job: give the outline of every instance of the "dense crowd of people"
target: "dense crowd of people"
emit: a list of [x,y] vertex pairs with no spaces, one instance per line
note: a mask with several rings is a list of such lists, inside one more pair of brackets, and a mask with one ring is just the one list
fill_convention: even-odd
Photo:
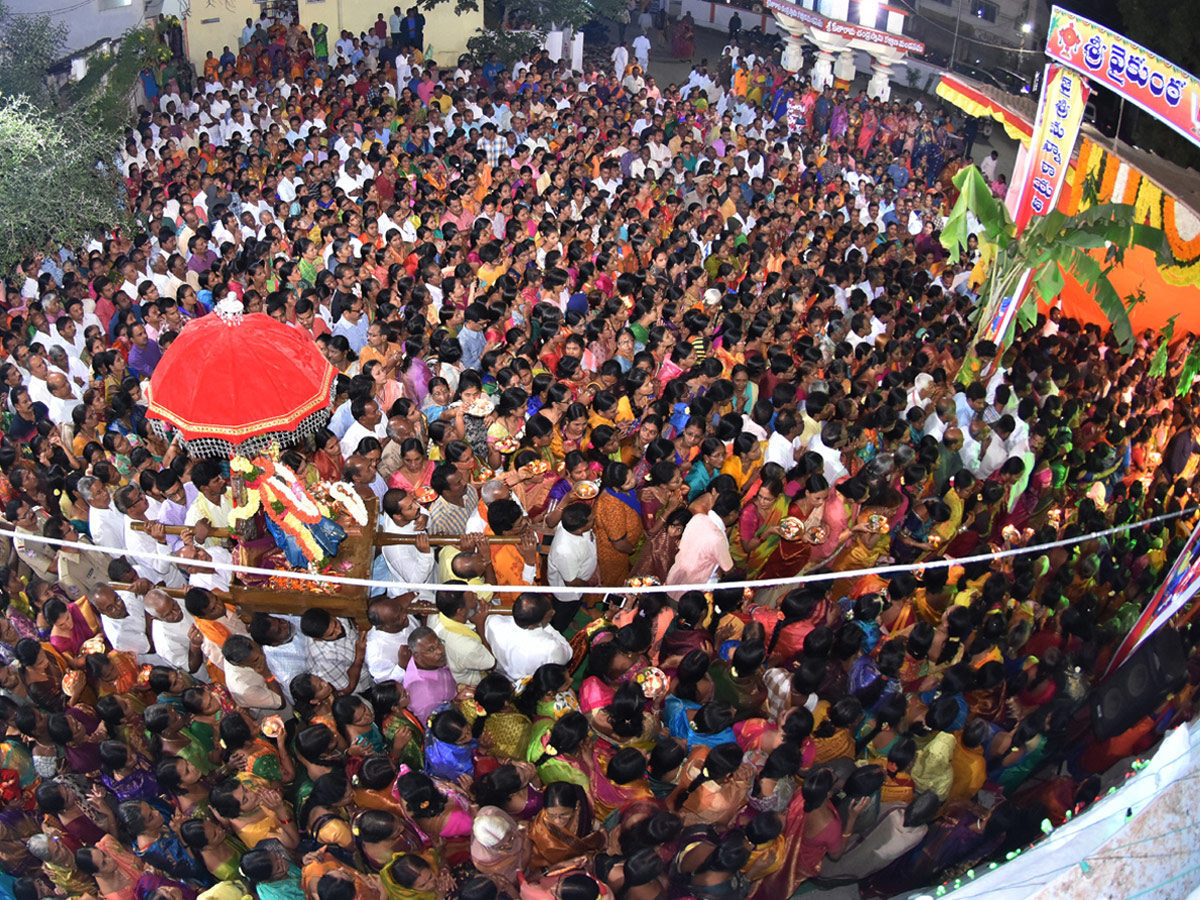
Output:
[[[337,42],[286,24],[248,23],[245,48],[213,60],[192,93],[169,78],[130,134],[122,161],[137,229],[30,254],[6,282],[0,490],[12,549],[0,577],[0,896],[124,900],[426,900],[494,898],[768,900],[852,881],[869,897],[927,884],[1025,845],[1096,798],[1108,769],[1191,717],[1200,670],[1117,737],[1095,738],[1084,701],[1192,529],[1200,429],[1190,404],[1176,399],[1179,348],[1156,377],[1152,334],[1124,354],[1108,334],[1050,311],[1006,349],[971,343],[975,246],[949,254],[938,241],[959,165],[944,112],[822,91],[736,49],[661,92],[626,52],[617,72],[569,73],[546,57],[438,69],[398,9],[367,36]],[[231,300],[309,334],[339,374],[328,429],[279,456],[299,480],[344,479],[378,501],[380,529],[413,539],[381,550],[374,571],[393,586],[371,597],[364,628],[313,603],[301,615],[250,614],[229,602],[229,576],[196,563],[229,561],[229,468],[161,437],[146,421],[145,385],[182,328]],[[1073,544],[979,562],[971,557],[1062,540]],[[1174,518],[1099,539],[1087,534],[1164,515]],[[762,579],[756,591],[721,586],[734,579]],[[621,590],[663,583],[667,594]]]

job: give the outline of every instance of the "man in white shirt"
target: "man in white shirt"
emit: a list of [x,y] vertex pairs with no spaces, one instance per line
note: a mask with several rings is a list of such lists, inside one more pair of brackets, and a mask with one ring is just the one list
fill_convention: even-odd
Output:
[[829,485],[834,485],[842,477],[849,474],[842,460],[842,450],[847,440],[845,426],[838,422],[826,422],[822,425],[821,432],[810,441],[809,450],[821,456],[824,464],[823,473]]
[[395,597],[386,596],[373,599],[368,606],[367,617],[371,626],[366,637],[365,664],[372,679],[377,683],[392,681],[403,684],[405,677],[405,670],[410,658],[407,642],[409,635],[421,624],[414,618],[407,615],[407,604],[414,595],[409,594]]
[[633,50],[639,65],[644,72],[648,65],[648,58],[651,47],[651,42],[644,32],[633,39]]
[[182,574],[174,564],[151,556],[170,554],[164,539],[163,526],[157,522],[151,522],[147,515],[149,501],[138,485],[130,484],[119,488],[113,498],[113,503],[124,520],[124,534],[123,543],[130,561],[139,575],[156,584],[172,588],[184,587],[186,582]]
[[247,635],[235,634],[227,637],[221,649],[225,659],[224,670],[226,685],[234,702],[249,712],[252,717],[259,720],[275,713],[290,714],[290,706],[284,697],[280,686],[270,670],[260,647]]
[[[591,508],[586,503],[572,503],[564,509],[552,541],[547,563],[547,578],[550,585],[558,587],[579,586],[593,583],[598,563]],[[556,593],[553,603],[556,612],[550,624],[561,633],[575,617],[582,600],[582,592],[564,589]]]
[[91,595],[92,603],[99,615],[106,639],[114,650],[136,654],[139,662],[154,665],[170,665],[171,663],[153,652],[149,634],[150,624],[146,616],[143,603],[134,593],[127,591],[118,592],[108,585],[103,585]]
[[1002,441],[991,433],[990,427],[981,420],[975,420],[970,423],[969,433],[963,435],[963,447],[960,453],[964,467],[980,481],[984,481],[994,472],[1002,466],[1008,457]]
[[989,184],[996,180],[996,173],[998,162],[998,151],[993,150],[979,165],[980,171]]
[[952,398],[942,397],[935,405],[935,415],[926,418],[925,433],[940,441],[948,428],[958,428],[957,408]]
[[359,442],[365,437],[374,437],[383,442],[386,438],[386,426],[378,403],[368,397],[359,396],[351,401],[351,414],[354,420],[342,438],[340,444],[343,458],[348,458],[356,453]]
[[289,704],[293,702],[289,687],[293,678],[307,671],[307,658],[308,639],[300,630],[300,617],[292,615],[271,615],[256,612],[249,625],[250,635],[261,649],[267,667],[276,680],[284,698]]
[[629,61],[629,50],[620,44],[613,51],[611,57],[614,67],[615,76],[618,80],[623,78]]
[[155,653],[166,661],[168,665],[194,674],[203,681],[209,680],[203,664],[202,637],[196,628],[193,617],[174,599],[159,589],[153,589],[146,593],[143,601],[146,614],[151,618],[151,639]]
[[[435,581],[436,562],[426,534],[427,517],[411,493],[398,489],[390,489],[383,496],[378,522],[383,533],[415,536],[417,543],[408,545],[386,545],[381,548],[381,555],[392,578],[401,583],[431,583]],[[434,598],[431,591],[424,591],[417,595],[419,602],[432,602]],[[399,587],[388,587],[388,596],[395,597],[408,591]]]
[[554,614],[554,607],[546,594],[520,594],[513,605],[513,616],[489,616],[485,626],[485,637],[497,662],[496,669],[516,685],[526,678],[530,678],[541,665],[552,663],[564,665],[571,660],[573,653],[570,645],[563,636],[548,625]]
[[276,184],[276,193],[280,201],[291,203],[296,200],[297,188],[303,184],[303,180],[297,177],[295,164],[288,161],[283,170],[283,175]]
[[[484,637],[489,610],[486,604],[480,603],[476,595],[469,590],[452,590],[439,592],[437,600],[438,613],[428,616],[428,625],[441,639],[445,645],[447,664],[457,684],[477,685],[495,665],[496,661]],[[464,582],[460,587],[468,588]]]
[[994,438],[1001,443],[1005,453],[1008,457],[1021,457],[1030,451],[1029,442],[1029,429],[1025,422],[1009,414],[1003,414],[992,426]]
[[781,466],[786,473],[796,466],[796,440],[803,427],[795,414],[787,410],[781,410],[776,416],[774,430],[768,438],[764,452],[763,460],[764,464],[773,462]]

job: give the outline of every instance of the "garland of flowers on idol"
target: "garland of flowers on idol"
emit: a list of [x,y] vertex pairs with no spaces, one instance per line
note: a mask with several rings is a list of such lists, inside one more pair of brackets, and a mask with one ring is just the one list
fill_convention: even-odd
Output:
[[358,526],[366,526],[368,522],[368,511],[362,498],[352,486],[345,482],[333,482],[327,484],[328,497],[340,504]]
[[[250,519],[262,509],[277,526],[296,541],[307,559],[314,563],[325,556],[323,549],[318,545],[307,526],[315,525],[330,514],[329,503],[322,503],[311,496],[295,472],[288,465],[263,455],[251,460],[238,456],[230,462],[231,471],[242,475],[245,488],[245,502],[241,504],[235,491],[234,508],[229,518],[231,525],[243,519]],[[365,504],[353,487],[343,482],[321,483],[328,500],[340,504],[358,525],[365,526],[369,520]]]
[[243,475],[246,488],[246,504],[235,506],[229,518],[231,524],[252,517],[261,509],[283,532],[296,541],[306,559],[314,563],[326,555],[305,525],[314,525],[322,519],[322,510],[305,492],[294,472],[284,464],[275,462],[264,455],[251,460],[236,456],[231,462],[231,471]]

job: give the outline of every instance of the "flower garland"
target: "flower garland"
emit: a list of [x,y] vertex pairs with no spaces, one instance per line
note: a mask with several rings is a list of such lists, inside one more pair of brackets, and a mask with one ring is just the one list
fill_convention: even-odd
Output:
[[333,482],[328,487],[328,493],[331,498],[341,504],[346,511],[359,526],[365,526],[368,521],[368,513],[365,505],[360,495],[348,484],[344,482]]
[[324,516],[320,506],[309,497],[294,471],[285,465],[274,461],[267,456],[261,456],[251,460],[235,456],[230,465],[231,471],[243,476],[246,490],[245,502],[236,506],[229,516],[231,524],[252,517],[261,509],[283,532],[293,539],[310,562],[314,563],[324,558],[325,552],[316,541],[308,526],[319,523]]
[[1177,202],[1174,198],[1164,194],[1162,204],[1163,229],[1166,233],[1174,259],[1186,264],[1190,264],[1200,260],[1200,221],[1190,209]]
[[322,510],[308,495],[295,473],[283,463],[276,463],[273,471],[265,480],[264,485],[274,497],[274,501],[282,504],[285,510],[306,524],[316,524],[322,519]]
[[1166,283],[1176,286],[1200,285],[1200,219],[1195,212],[1170,195],[1130,164],[1113,155],[1101,145],[1086,140],[1082,142],[1074,180],[1070,187],[1066,211],[1070,215],[1088,208],[1083,196],[1084,181],[1090,177],[1097,185],[1097,200],[1102,203],[1124,203],[1134,206],[1136,221],[1161,229],[1166,233],[1173,264],[1159,268],[1159,273]]

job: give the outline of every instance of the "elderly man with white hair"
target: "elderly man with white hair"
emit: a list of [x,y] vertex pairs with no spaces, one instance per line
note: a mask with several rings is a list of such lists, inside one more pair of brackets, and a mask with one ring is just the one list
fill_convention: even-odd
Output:
[[106,485],[99,479],[92,476],[85,476],[78,479],[77,490],[88,506],[88,529],[94,543],[98,546],[125,549],[124,531],[125,526],[124,517],[112,504],[112,497]]
[[208,681],[202,649],[203,638],[195,625],[194,619],[181,604],[161,589],[155,588],[145,594],[143,601],[145,613],[151,621],[150,635],[154,652],[172,666],[191,673],[201,680]]
[[[520,501],[513,494],[507,483],[498,479],[494,479],[483,484],[480,489],[480,506],[472,513],[467,522],[465,533],[470,534],[484,534],[487,526],[487,521],[485,517],[485,510],[498,500],[511,499],[521,507]],[[521,512],[525,512],[523,506]]]

